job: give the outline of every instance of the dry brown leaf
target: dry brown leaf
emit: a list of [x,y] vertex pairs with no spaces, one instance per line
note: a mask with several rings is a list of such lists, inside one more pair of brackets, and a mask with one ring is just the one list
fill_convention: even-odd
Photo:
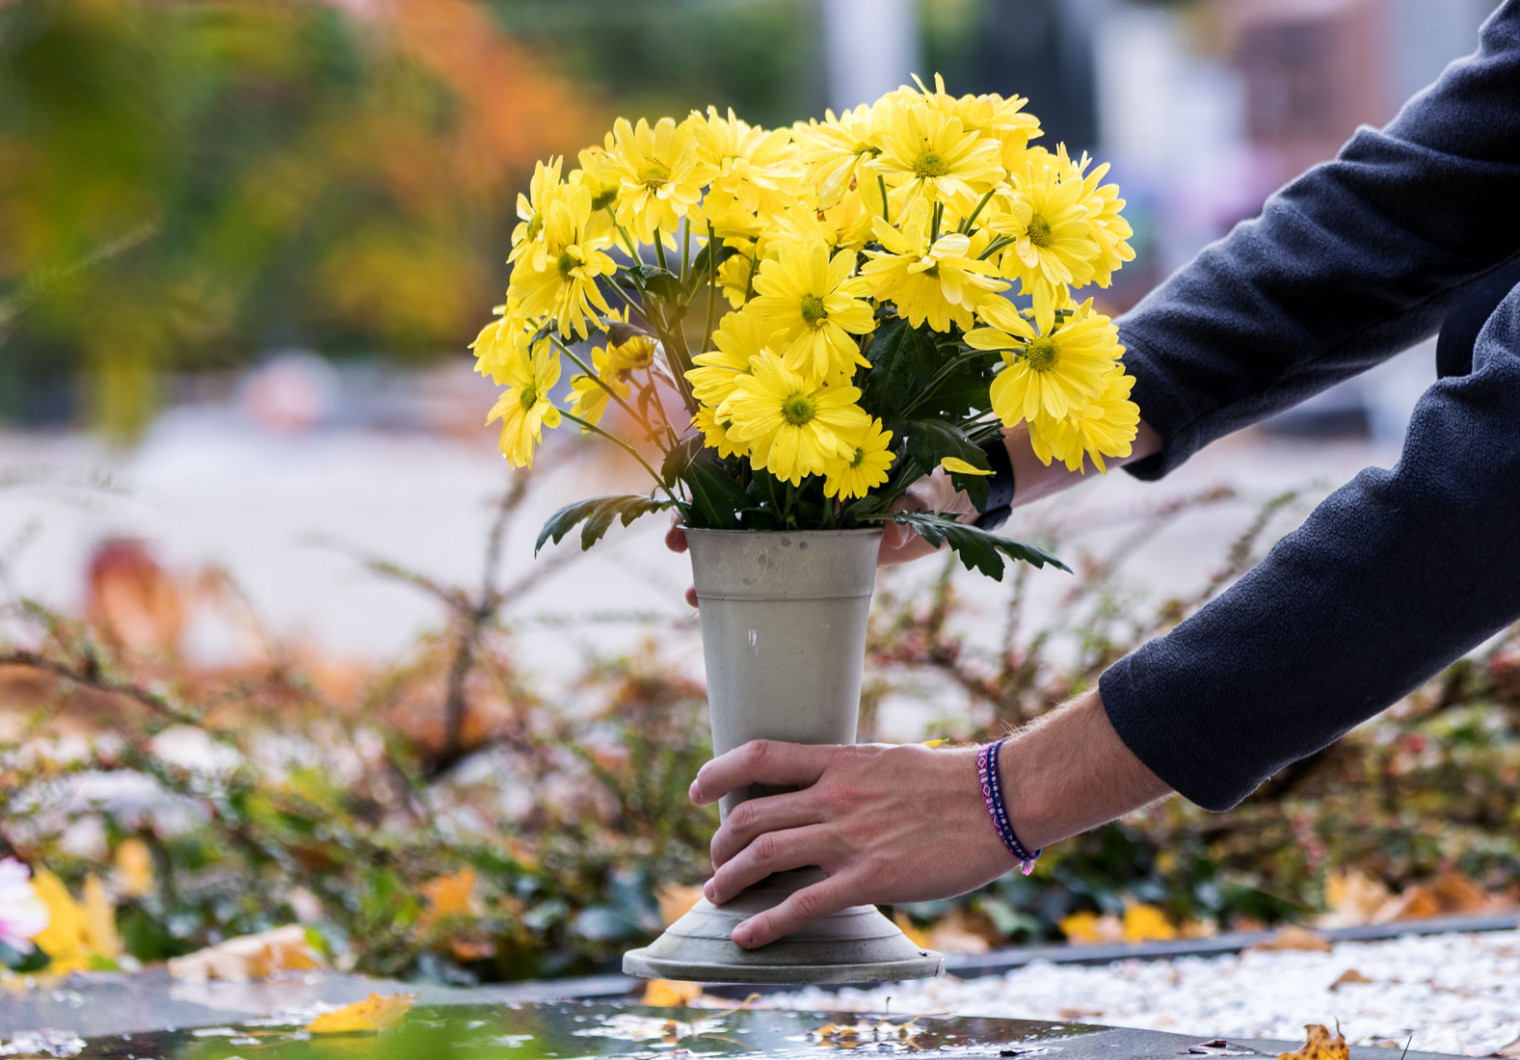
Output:
[[1333,992],[1345,985],[1352,984],[1365,984],[1375,982],[1371,978],[1367,977],[1352,967],[1343,972],[1330,986],[1329,990]]
[[1289,925],[1280,929],[1270,937],[1251,946],[1249,950],[1264,951],[1293,950],[1315,952],[1330,952],[1334,945],[1324,936],[1315,931],[1294,925]]
[[316,1017],[305,1028],[312,1034],[359,1034],[376,1033],[390,1029],[400,1024],[415,1001],[416,994],[396,994],[383,997],[373,993],[365,999]]
[[1088,1008],[1067,1007],[1058,1010],[1059,1018],[1067,1020],[1079,1020],[1103,1017],[1103,1010]]
[[1461,915],[1476,915],[1490,912],[1498,902],[1467,876],[1456,872],[1447,872],[1439,876],[1430,886],[1431,893],[1438,903],[1443,913]]
[[1343,927],[1369,924],[1380,909],[1394,896],[1384,883],[1359,872],[1352,872],[1332,874],[1326,881],[1326,902],[1331,910],[1317,921],[1320,927]]
[[176,979],[192,982],[202,982],[213,979],[243,982],[266,978],[282,971],[299,971],[325,967],[323,959],[311,946],[301,925],[295,924],[252,935],[235,938],[182,957],[169,959],[169,973]]
[[1389,900],[1375,915],[1372,922],[1379,924],[1402,921],[1424,919],[1440,915],[1442,910],[1439,901],[1428,887],[1418,884],[1408,886],[1400,894]]
[[661,918],[667,927],[683,916],[703,897],[702,887],[698,885],[687,886],[667,883],[656,888],[656,898]]
[[702,995],[700,983],[661,979],[653,979],[646,983],[642,1001],[644,1005],[652,1007],[685,1007]]
[[1279,1060],[1349,1060],[1349,1049],[1342,1034],[1338,1033],[1333,1036],[1324,1025],[1311,1024],[1304,1026],[1307,1033],[1306,1044],[1297,1050],[1279,1054]]

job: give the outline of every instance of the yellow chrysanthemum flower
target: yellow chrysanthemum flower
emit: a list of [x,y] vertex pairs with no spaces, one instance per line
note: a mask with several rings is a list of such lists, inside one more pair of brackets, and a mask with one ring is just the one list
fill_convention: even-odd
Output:
[[1048,334],[1038,330],[1010,303],[999,299],[982,307],[978,314],[992,326],[973,329],[964,339],[974,349],[1001,351],[1005,366],[991,382],[989,396],[993,410],[1006,427],[1042,415],[1060,418],[1085,406],[1098,396],[1104,377],[1113,370],[1123,352],[1115,327],[1108,317],[1093,311],[1091,299],[1072,309]]
[[1004,168],[1010,171],[1021,164],[1030,140],[1040,136],[1040,123],[1035,116],[1023,111],[1028,99],[1016,95],[1006,98],[997,94],[951,96],[947,93],[942,75],[936,74],[934,78],[935,89],[931,91],[916,78],[921,92],[930,104],[945,113],[959,119],[966,130],[997,139],[1001,147],[1001,160]]
[[697,144],[699,159],[713,170],[709,198],[715,193],[732,198],[743,210],[768,214],[778,212],[795,199],[804,168],[789,129],[765,130],[738,119],[730,107],[726,119],[711,105],[705,115],[693,110],[687,123]]
[[519,221],[512,233],[508,262],[516,262],[524,253],[533,252],[531,267],[541,269],[545,266],[546,244],[538,239],[545,223],[547,210],[561,184],[561,157],[553,157],[547,164],[537,161],[528,194],[518,193],[516,210]]
[[[538,238],[544,247],[520,258],[512,273],[508,290],[508,304],[515,304],[525,317],[553,317],[562,336],[589,336],[588,316],[596,324],[598,312],[607,313],[611,311],[597,284],[599,277],[613,275],[617,265],[603,250],[612,241],[611,227],[606,215],[593,213],[589,188],[566,184],[550,203]],[[542,261],[542,267],[535,267],[534,261]]]
[[586,170],[604,184],[617,184],[620,188],[616,208],[617,220],[641,243],[653,243],[657,230],[667,245],[674,247],[682,219],[701,201],[703,187],[716,175],[716,168],[702,160],[697,142],[688,123],[677,124],[669,117],[660,119],[652,128],[644,118],[634,125],[619,117],[605,139],[605,148]]
[[1040,416],[1030,423],[1031,448],[1042,462],[1048,465],[1054,459],[1060,459],[1070,471],[1085,471],[1085,458],[1090,458],[1100,472],[1106,473],[1105,457],[1128,457],[1132,451],[1132,443],[1137,434],[1140,412],[1130,395],[1135,380],[1119,368],[1104,375],[1098,395],[1086,405],[1060,418]]
[[755,259],[750,255],[742,252],[732,255],[724,260],[717,270],[717,280],[722,292],[734,309],[739,309],[746,304],[746,300],[752,293],[752,281],[755,268]]
[[1065,168],[1064,180],[1080,179],[1082,186],[1080,198],[1092,228],[1092,236],[1100,250],[1092,263],[1093,281],[1103,288],[1111,283],[1111,273],[1136,256],[1128,241],[1134,231],[1121,213],[1126,201],[1119,197],[1117,184],[1101,184],[1102,179],[1109,171],[1109,163],[1099,164],[1088,171],[1091,160],[1085,153],[1079,161],[1073,162],[1067,156],[1064,145],[1059,145],[1058,156]]
[[704,405],[694,414],[691,421],[701,432],[706,446],[717,450],[720,457],[725,458],[732,456],[747,457],[751,451],[748,443],[738,442],[732,437],[729,429],[731,425],[728,421],[719,419],[717,412],[713,407]]
[[853,191],[846,194],[830,207],[820,210],[811,202],[801,202],[772,217],[764,236],[767,247],[782,243],[825,243],[832,249],[860,250],[873,236],[872,230],[873,214],[868,210],[861,194]]
[[475,371],[490,378],[499,385],[504,382],[508,364],[525,351],[532,325],[509,311],[505,304],[492,308],[496,318],[483,327],[469,347],[476,354]]
[[499,447],[513,467],[531,467],[535,447],[541,442],[542,428],[556,428],[561,421],[561,411],[551,403],[549,396],[560,377],[561,368],[558,354],[548,339],[542,339],[506,368],[504,376],[507,387],[490,413],[487,423],[502,420]]
[[874,118],[879,125],[881,154],[865,165],[869,172],[881,176],[890,188],[905,190],[904,210],[920,199],[950,205],[963,215],[970,212],[982,195],[998,184],[1004,177],[999,142],[964,128],[960,119],[921,103],[881,107]]
[[999,265],[1003,275],[1020,280],[1023,290],[1034,298],[1042,328],[1048,326],[1047,309],[1054,303],[1056,288],[1090,283],[1099,249],[1084,201],[1082,180],[1060,180],[1060,169],[1045,156],[1031,160],[1021,173],[1013,175],[1011,190],[1000,194],[1003,200],[987,221],[990,228],[999,235],[1015,240],[1001,255]]
[[880,419],[873,419],[856,443],[852,454],[835,458],[826,465],[824,491],[825,496],[845,499],[863,497],[873,488],[887,482],[888,470],[896,457],[889,450],[893,432],[883,430]]
[[869,286],[862,278],[852,276],[856,255],[851,251],[839,251],[831,257],[827,246],[820,241],[810,245],[780,244],[777,258],[762,261],[753,283],[757,296],[752,303],[754,312],[781,332],[776,344],[792,371],[803,371],[820,380],[850,375],[857,365],[868,365],[852,335],[866,334],[874,329],[874,310],[864,296]]
[[729,422],[728,436],[751,447],[751,464],[795,486],[806,476],[826,473],[831,460],[854,452],[856,441],[870,425],[870,418],[856,403],[861,393],[856,387],[814,382],[787,367],[782,358],[766,349],[752,361],[752,374],[737,377],[733,392],[716,411],[718,420]]
[[749,373],[751,362],[769,342],[774,330],[751,309],[726,314],[712,336],[715,349],[696,355],[692,360],[696,367],[687,371],[686,378],[691,383],[694,395],[699,402],[713,406],[721,404],[732,391],[737,375]]
[[973,310],[1010,286],[998,276],[996,266],[977,257],[976,245],[986,246],[986,237],[950,232],[932,240],[928,209],[923,205],[908,212],[897,228],[876,217],[872,231],[884,249],[866,252],[872,259],[860,270],[873,297],[881,301],[891,300],[915,328],[927,321],[934,330],[944,332],[955,324],[966,330],[974,325]]
[[592,375],[582,374],[571,380],[571,414],[591,424],[599,423],[613,397],[624,398],[629,396],[631,388],[613,367],[613,355],[606,346],[597,346],[592,348],[591,365]]
[[799,158],[806,170],[805,181],[813,187],[820,205],[826,207],[833,204],[850,189],[866,181],[865,164],[881,153],[874,127],[873,107],[862,104],[837,116],[830,110],[826,110],[824,122],[797,123],[793,131]]

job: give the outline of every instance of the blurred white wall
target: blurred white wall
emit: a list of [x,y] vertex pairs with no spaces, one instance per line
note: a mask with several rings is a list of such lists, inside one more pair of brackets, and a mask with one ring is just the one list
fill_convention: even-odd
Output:
[[927,78],[930,73],[921,69],[917,0],[821,0],[828,81],[828,105],[837,112],[875,99],[909,81],[909,75],[916,72]]

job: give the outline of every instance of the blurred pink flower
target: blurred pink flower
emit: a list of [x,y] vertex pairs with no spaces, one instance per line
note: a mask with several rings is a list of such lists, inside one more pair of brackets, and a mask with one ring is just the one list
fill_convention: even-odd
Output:
[[13,858],[0,859],[0,942],[23,954],[29,954],[35,948],[30,940],[47,928],[50,918],[48,908],[38,897],[30,881],[30,871],[25,865]]

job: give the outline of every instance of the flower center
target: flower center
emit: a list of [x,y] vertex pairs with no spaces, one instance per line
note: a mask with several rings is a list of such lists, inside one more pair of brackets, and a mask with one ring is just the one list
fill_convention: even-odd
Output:
[[823,299],[816,295],[808,294],[802,299],[800,311],[803,319],[807,324],[816,328],[822,325],[827,319],[827,312]]
[[794,426],[804,426],[814,418],[816,411],[814,403],[804,392],[794,392],[784,399],[782,409],[784,417],[788,423]]
[[526,233],[526,239],[531,242],[537,239],[538,235],[542,232],[545,222],[544,215],[540,212],[535,212],[529,221]]
[[562,252],[557,261],[557,266],[562,277],[569,277],[574,269],[580,264],[578,257],[568,248]]
[[1053,369],[1059,361],[1058,351],[1054,343],[1047,338],[1038,338],[1029,344],[1025,353],[1026,361],[1031,370],[1038,372],[1045,372]]
[[593,212],[607,208],[613,205],[617,198],[618,190],[615,185],[597,194],[592,201],[592,207]]
[[531,384],[522,389],[520,396],[520,405],[524,412],[529,412],[538,400],[536,388]]
[[1027,227],[1027,235],[1031,243],[1036,247],[1045,248],[1051,245],[1052,239],[1052,231],[1049,222],[1039,214],[1032,214]]
[[950,170],[950,164],[936,152],[930,151],[919,156],[913,164],[913,173],[920,178],[935,178],[945,176]]
[[865,450],[862,448],[857,448],[850,464],[851,469],[860,467],[863,462],[865,455]]
[[668,167],[656,164],[650,164],[639,171],[639,181],[647,189],[656,190],[669,180],[670,174]]

